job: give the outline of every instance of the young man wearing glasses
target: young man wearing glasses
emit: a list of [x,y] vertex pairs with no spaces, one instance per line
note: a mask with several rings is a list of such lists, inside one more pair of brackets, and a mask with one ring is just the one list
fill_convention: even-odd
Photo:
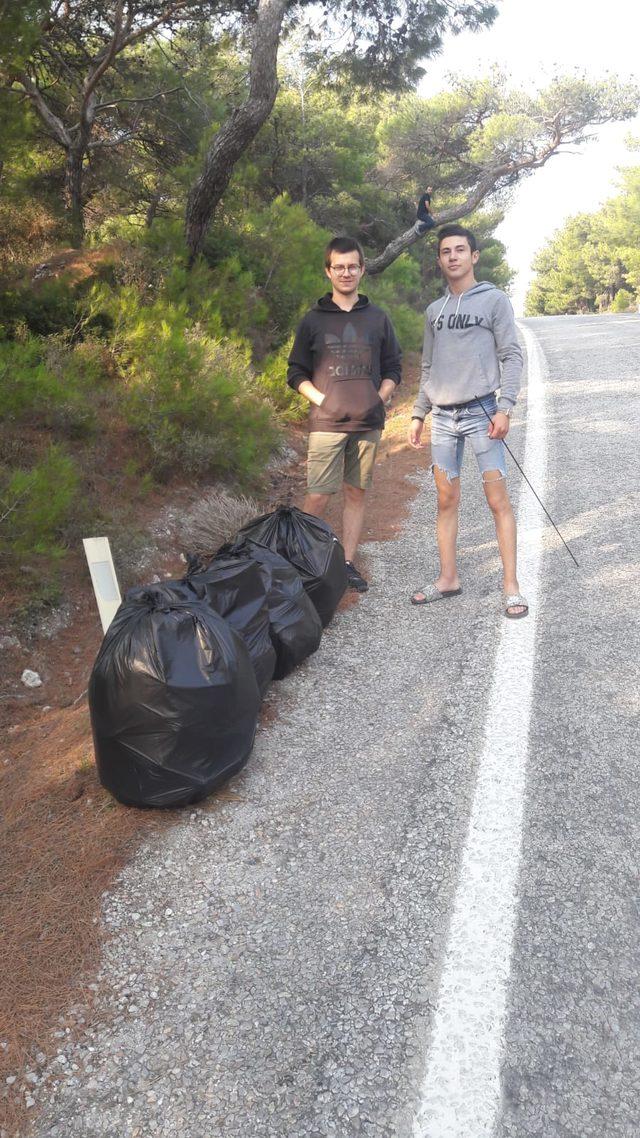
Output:
[[322,517],[331,495],[343,487],[343,539],[350,587],[364,593],[369,585],[353,564],[364,519],[365,493],[371,486],[374,462],[385,419],[385,408],[401,378],[401,352],[390,318],[358,291],[364,272],[364,256],[360,244],[350,237],[335,237],[325,249],[325,271],[333,290],[324,295],[299,323],[290,357],[286,382],[311,403],[308,457],[308,485],[304,511]]

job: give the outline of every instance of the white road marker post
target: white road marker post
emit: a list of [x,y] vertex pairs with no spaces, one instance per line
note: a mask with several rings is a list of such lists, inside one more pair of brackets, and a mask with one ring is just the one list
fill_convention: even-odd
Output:
[[[492,690],[488,703],[484,744],[453,910],[425,1073],[413,1129],[413,1138],[492,1138],[500,1106],[500,1077],[513,939],[516,926],[529,724],[532,706],[536,633],[543,530],[537,503],[522,487],[518,515],[519,577],[530,604],[530,615],[522,621],[504,620],[496,657]],[[520,325],[528,354],[527,425],[525,462],[546,494],[545,359],[536,339],[527,327]]]
[[83,538],[83,543],[102,625],[103,633],[106,633],[121,602],[121,597],[110,548],[108,537]]

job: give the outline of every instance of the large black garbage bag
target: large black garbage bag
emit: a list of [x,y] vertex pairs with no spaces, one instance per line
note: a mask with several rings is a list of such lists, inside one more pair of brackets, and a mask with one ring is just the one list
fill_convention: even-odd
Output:
[[281,507],[271,513],[255,519],[239,530],[237,541],[248,539],[279,554],[295,567],[300,575],[304,588],[315,606],[324,627],[329,623],[347,586],[347,579],[343,547],[327,523],[321,519],[293,507]]
[[253,559],[221,558],[214,559],[203,571],[195,571],[192,563],[185,582],[197,597],[205,601],[241,635],[249,651],[259,688],[262,696],[273,676],[276,665],[276,652],[270,636],[270,621],[265,586],[260,568]]
[[300,575],[292,565],[277,553],[268,548],[247,540],[220,549],[215,558],[230,556],[250,560],[259,566],[265,588],[269,617],[271,638],[276,654],[275,680],[283,678],[318,648],[322,634],[322,625],[315,607],[305,591]]
[[197,600],[183,584],[173,583],[131,590],[120,607],[102,643],[90,680],[89,699],[96,757],[100,781],[121,803],[139,806],[177,806],[199,801],[244,765],[252,749],[261,699],[248,649],[233,628],[206,604]]

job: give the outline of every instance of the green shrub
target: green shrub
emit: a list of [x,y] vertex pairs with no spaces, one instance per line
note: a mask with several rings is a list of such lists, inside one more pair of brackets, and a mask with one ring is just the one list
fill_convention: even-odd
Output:
[[155,485],[153,477],[149,471],[144,469],[144,464],[138,458],[130,457],[124,463],[122,467],[122,472],[126,478],[130,480],[132,485],[127,491],[127,497],[133,500],[144,498],[153,491]]
[[79,496],[79,473],[74,461],[60,446],[52,444],[41,460],[29,469],[9,470],[0,475],[0,554],[3,558],[17,556],[43,555],[50,559],[58,559],[66,553],[64,543],[68,538]]
[[90,337],[71,345],[64,340],[56,342],[55,338],[49,337],[47,341],[46,358],[48,364],[60,381],[64,381],[77,391],[85,394],[93,392],[106,380],[111,364],[109,354],[101,342]]
[[165,269],[173,263],[186,257],[186,252],[183,217],[157,217],[151,227],[145,225],[140,213],[136,214],[108,216],[93,229],[89,237],[89,243],[94,247],[115,242],[121,247],[125,244],[131,250],[147,250],[154,255],[153,259],[156,263],[160,260]]
[[23,342],[0,343],[0,418],[5,419],[21,419],[32,415],[45,413],[62,400],[62,393],[55,377],[44,361],[45,345],[35,337],[27,336]]
[[0,310],[1,314],[0,337],[4,339],[12,339],[24,326],[33,334],[45,336],[75,327],[78,316],[78,291],[63,279],[42,282],[41,284],[17,287],[3,291],[0,295]]
[[421,351],[423,343],[424,329],[424,317],[408,304],[396,303],[391,303],[383,306],[391,317],[397,337],[401,346],[403,353]]
[[179,304],[184,303],[192,319],[204,327],[210,336],[219,337],[226,333],[243,338],[254,338],[258,331],[266,327],[269,315],[269,307],[257,289],[252,273],[243,267],[238,256],[232,256],[217,264],[214,269],[201,260],[190,271],[183,266],[175,266],[167,276],[162,293],[171,303]]
[[194,478],[209,475],[234,477],[242,481],[255,478],[265,463],[278,437],[270,409],[260,396],[250,369],[248,349],[239,342],[212,336],[206,327],[192,323],[186,300],[170,303],[163,296],[147,306],[141,305],[138,291],[129,286],[115,294],[95,293],[94,302],[108,307],[113,321],[113,343],[124,385],[122,409],[129,424],[146,440],[150,464],[154,474],[162,479],[179,470]]
[[423,306],[420,298],[421,294],[420,273],[418,264],[410,258],[406,257],[393,262],[384,273],[373,277],[364,276],[362,291],[369,295],[371,300],[385,309],[392,321],[403,352],[420,351],[422,347],[424,328]]
[[69,437],[82,437],[90,433],[94,425],[94,412],[88,398],[95,387],[103,380],[105,373],[104,348],[91,340],[73,346],[63,337],[40,338],[27,334],[23,340],[0,343],[0,420],[26,421],[35,419]]
[[48,567],[44,573],[41,569],[38,575],[31,581],[28,596],[18,604],[12,615],[14,621],[23,628],[28,628],[37,633],[39,624],[49,611],[62,603],[64,595],[59,580],[58,565]]
[[628,310],[634,302],[634,296],[630,291],[624,288],[618,289],[618,291],[611,305],[611,312],[623,312]]
[[66,402],[58,405],[50,411],[47,417],[47,425],[57,437],[72,440],[82,440],[94,437],[96,430],[96,415],[94,410],[89,404],[76,402]]
[[297,421],[305,417],[308,410],[307,402],[289,387],[286,382],[288,359],[294,338],[290,338],[282,347],[265,358],[258,367],[256,378],[256,384],[263,394],[275,408],[284,421]]
[[244,334],[254,340],[253,331],[268,328],[271,345],[278,346],[289,336],[298,318],[328,287],[323,270],[323,250],[331,235],[315,223],[302,205],[292,203],[284,193],[266,206],[256,208],[247,206],[235,220],[235,231],[223,230],[220,222],[213,230],[207,246],[207,254],[210,259],[220,255],[219,248],[224,249],[224,258],[214,264],[214,272],[245,272],[250,275],[241,285],[233,301],[234,310],[240,317],[243,303],[253,305],[256,297],[261,299],[267,309],[258,308],[251,312],[251,327]]

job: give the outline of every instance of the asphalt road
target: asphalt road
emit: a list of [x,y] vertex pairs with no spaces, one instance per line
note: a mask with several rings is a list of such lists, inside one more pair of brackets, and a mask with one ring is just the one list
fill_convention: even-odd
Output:
[[508,438],[580,563],[576,567],[516,473],[510,480],[519,512],[523,562],[521,586],[533,604],[528,620],[506,623],[501,613],[496,542],[471,455],[465,458],[460,544],[464,594],[454,601],[414,610],[407,595],[435,577],[433,489],[426,471],[406,529],[397,543],[371,545],[372,591],[328,629],[317,655],[277,688],[278,719],[259,736],[250,766],[233,785],[238,798],[195,811],[169,835],[145,846],[104,904],[108,940],[94,1026],[79,1042],[61,1040],[54,1085],[31,1092],[46,1107],[34,1133],[52,1138],[161,1136],[187,1138],[351,1138],[636,1138],[640,1132],[640,963],[637,876],[640,822],[639,664],[640,514],[637,467],[640,316],[541,319],[523,322],[531,372]]

